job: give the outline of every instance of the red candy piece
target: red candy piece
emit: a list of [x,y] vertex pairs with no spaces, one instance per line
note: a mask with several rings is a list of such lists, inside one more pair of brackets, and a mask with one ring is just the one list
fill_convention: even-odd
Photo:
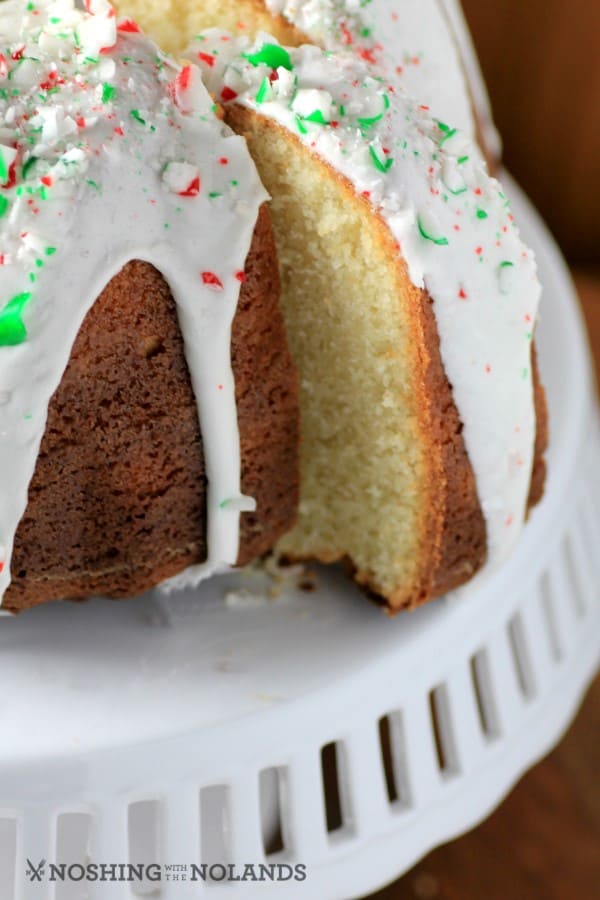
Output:
[[209,272],[202,272],[202,275],[201,275],[203,283],[209,287],[215,290],[223,290],[223,285],[221,281],[215,273]]
[[189,87],[191,79],[191,67],[186,65],[177,76],[176,81],[178,88],[182,91],[186,91]]
[[9,189],[15,186],[17,182],[16,165],[16,159],[9,168],[8,173],[8,179],[6,183],[0,186],[6,189]]
[[130,19],[125,19],[118,23],[117,30],[122,33],[140,33],[141,29],[139,27],[136,22]]
[[200,191],[200,178],[197,176],[188,186],[184,191],[179,192],[179,196],[186,197],[190,197],[197,196]]
[[197,55],[200,60],[210,67],[213,67],[215,62],[215,57],[212,55],[203,52],[199,52]]
[[239,95],[227,86],[225,86],[221,92],[221,98],[224,102],[228,102],[233,100]]
[[349,46],[354,42],[352,34],[346,23],[347,22],[341,22],[340,27],[342,34],[342,40],[345,45]]
[[373,50],[368,48],[364,48],[359,51],[359,55],[361,58],[369,63],[374,64],[376,63],[376,59]]

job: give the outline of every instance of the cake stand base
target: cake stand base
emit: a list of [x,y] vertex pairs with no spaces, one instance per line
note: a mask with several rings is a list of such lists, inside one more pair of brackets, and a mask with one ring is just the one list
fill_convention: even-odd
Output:
[[3,685],[0,757],[0,897],[14,900],[156,897],[171,900],[205,897],[345,899],[364,895],[400,875],[431,848],[467,830],[489,813],[528,767],[550,749],[568,725],[597,666],[600,649],[600,440],[589,355],[576,300],[560,254],[528,202],[507,178],[518,220],[537,254],[546,294],[538,337],[542,374],[548,390],[552,431],[547,496],[533,514],[512,560],[485,583],[390,621],[335,569],[319,569],[314,593],[288,587],[276,600],[265,601],[258,573],[215,579],[195,591],[165,597],[156,592],[126,603],[53,604],[0,624],[0,674]]

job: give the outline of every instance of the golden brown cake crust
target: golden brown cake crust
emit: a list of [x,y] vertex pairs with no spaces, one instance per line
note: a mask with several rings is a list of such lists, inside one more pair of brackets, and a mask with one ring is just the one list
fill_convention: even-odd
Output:
[[[468,581],[484,564],[487,552],[486,527],[477,492],[476,482],[464,441],[463,428],[441,357],[439,338],[432,300],[427,292],[411,285],[406,272],[404,276],[409,296],[407,310],[413,350],[419,377],[415,379],[416,405],[421,411],[421,435],[428,471],[425,479],[423,529],[417,544],[419,549],[418,576],[415,583],[383,599],[373,595],[390,613],[413,608]],[[356,581],[372,592],[369,574],[356,572]],[[390,253],[395,252],[386,224],[381,220],[382,239],[390,243]]]
[[[466,583],[485,563],[487,552],[486,527],[477,492],[476,482],[463,437],[463,428],[441,357],[439,337],[431,298],[426,293],[415,288],[414,307],[420,320],[425,347],[421,351],[421,360],[424,365],[423,392],[419,402],[429,406],[430,414],[428,451],[433,463],[431,477],[438,480],[432,484],[433,507],[430,511],[430,526],[425,537],[429,550],[425,553],[422,565],[423,579],[420,589],[408,595],[393,596],[384,601],[390,613],[415,607]],[[548,443],[548,413],[544,388],[541,383],[535,343],[532,347],[532,362],[536,434],[528,511],[542,499],[546,475],[545,453]],[[436,461],[439,468],[436,476]]]
[[[4,607],[15,612],[51,599],[84,597],[96,593],[118,598],[134,595],[206,558],[205,480],[199,424],[174,303],[163,277],[149,264],[133,260],[111,281],[89,312],[78,335],[63,379],[50,404],[47,426],[30,489],[27,509],[17,531],[12,562],[12,583],[4,598]],[[298,398],[295,370],[287,348],[279,302],[279,284],[274,243],[266,207],[261,208],[233,326],[232,353],[241,441],[243,491],[257,499],[257,513],[241,515],[240,564],[265,553],[295,519],[298,493]]]
[[[397,593],[383,599],[372,593],[374,599],[393,614],[401,610],[414,608],[468,582],[484,565],[487,555],[486,526],[477,491],[476,481],[463,438],[463,427],[442,361],[439,338],[432,300],[426,292],[410,285],[412,336],[422,377],[416,385],[419,406],[425,413],[422,427],[429,467],[429,498],[424,531],[421,537],[420,581],[408,592]],[[548,413],[545,394],[540,378],[536,347],[532,343],[532,364],[536,433],[528,511],[542,499],[546,475],[545,453],[548,443]],[[371,594],[370,576],[366,573],[356,573],[355,577]]]
[[[415,541],[418,557],[415,582],[388,596],[382,597],[371,573],[357,570],[350,559],[344,558],[347,569],[364,589],[391,614],[418,606],[468,582],[485,563],[487,555],[486,526],[477,491],[476,481],[463,438],[463,427],[441,356],[439,336],[432,301],[427,292],[412,285],[393,236],[383,219],[373,216],[373,224],[390,260],[397,262],[398,280],[398,303],[408,294],[406,310],[410,335],[409,345],[414,353],[414,377],[415,406],[420,415],[420,436],[427,470],[421,488],[424,508],[421,533]],[[531,345],[535,412],[537,420],[529,509],[543,496],[546,469],[544,455],[548,440],[548,416],[544,391],[540,379],[535,345]],[[233,129],[250,139],[252,115],[245,107],[233,105],[226,108],[226,119]],[[352,199],[356,193],[350,182],[327,164],[323,165]],[[312,557],[327,563],[342,559],[325,546],[321,552],[315,552]],[[300,561],[308,559],[295,554],[289,557]],[[370,207],[369,201],[360,197],[360,202]]]
[[[441,594],[469,580],[485,561],[487,552],[486,528],[478,497],[475,478],[463,439],[463,428],[441,357],[439,337],[431,298],[423,291],[418,291],[420,301],[417,305],[422,321],[423,335],[428,355],[428,364],[425,369],[423,403],[430,401],[430,440],[438,455],[441,468],[438,485],[434,486],[435,504],[438,512],[436,526],[438,550],[437,565],[431,567],[429,583],[422,586],[422,595],[410,598],[409,605],[415,605],[422,601]],[[435,542],[436,534],[429,538]]]
[[545,453],[548,447],[549,435],[549,417],[545,390],[541,382],[535,342],[532,346],[532,366],[534,393],[534,401],[536,417],[536,433],[534,453],[534,460],[528,505],[530,511],[543,497],[547,471],[545,457]]
[[[431,299],[425,291],[413,288],[413,335],[421,334],[423,341],[418,352],[423,373],[422,390],[418,401],[429,413],[425,434],[430,465],[430,505],[426,519],[427,524],[421,540],[422,553],[420,563],[421,581],[412,591],[383,598],[373,591],[369,574],[354,571],[354,577],[376,601],[392,614],[404,609],[411,609],[464,584],[484,565],[487,554],[486,526],[478,497],[475,478],[463,438],[463,428],[441,357],[438,332]],[[542,499],[546,477],[545,453],[548,445],[548,412],[545,393],[540,378],[536,347],[532,344],[532,362],[536,431],[533,466],[528,506],[528,511]],[[349,570],[353,570],[350,560],[345,560]]]

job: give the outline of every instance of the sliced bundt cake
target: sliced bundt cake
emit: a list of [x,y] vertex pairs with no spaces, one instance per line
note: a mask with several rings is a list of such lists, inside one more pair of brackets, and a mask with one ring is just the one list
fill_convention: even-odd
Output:
[[0,233],[0,392],[0,589],[6,609],[17,610],[53,598],[80,597],[95,592],[125,597],[171,577],[188,583],[264,553],[294,521],[297,495],[297,388],[278,303],[279,283],[265,194],[244,142],[219,121],[197,69],[170,62],[130,21],[117,25],[112,7],[103,0],[91,0],[85,13],[69,2],[9,0],[0,5]]
[[246,138],[269,194],[280,263],[283,305],[292,352],[300,371],[302,423],[300,516],[297,526],[280,542],[280,549],[294,558],[349,559],[359,582],[383,598],[390,609],[411,607],[470,579],[487,560],[491,568],[509,555],[526,515],[530,494],[541,493],[546,424],[543,394],[537,379],[532,341],[540,290],[534,260],[518,236],[507,199],[470,140],[391,87],[354,55],[324,52],[312,45],[288,50],[264,35],[253,44],[217,30],[198,36],[188,54],[200,61],[214,96],[226,102],[226,120]]

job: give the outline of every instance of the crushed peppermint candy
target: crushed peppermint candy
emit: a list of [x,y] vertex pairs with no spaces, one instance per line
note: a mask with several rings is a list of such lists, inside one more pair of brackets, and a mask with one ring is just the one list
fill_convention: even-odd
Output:
[[196,196],[200,191],[200,177],[198,167],[186,163],[174,162],[169,162],[165,167],[163,174],[163,183],[174,193],[184,197]]
[[222,280],[213,272],[209,271],[205,271],[201,273],[201,277],[203,284],[212,290],[217,291],[222,291],[224,286]]
[[[162,84],[163,99],[155,109],[150,102],[151,94],[140,91],[134,75],[146,64],[135,51],[139,41],[147,41],[131,18],[118,23],[112,5],[106,0],[87,0],[84,13],[76,9],[73,0],[39,0],[35,3],[12,0],[0,6],[1,34],[23,34],[25,39],[0,43],[0,217],[3,245],[1,262],[4,280],[22,270],[21,283],[0,292],[0,347],[23,343],[28,337],[23,313],[35,307],[36,286],[52,242],[48,236],[56,232],[56,216],[64,226],[81,191],[104,192],[101,182],[86,175],[96,155],[113,155],[113,143],[119,141],[120,151],[140,157],[145,134],[153,135],[158,128],[173,130],[176,114],[212,116],[212,101],[195,66],[178,67],[156,51],[149,67],[151,90]],[[201,189],[199,167],[176,158],[155,161],[169,192],[181,197],[196,197]],[[60,243],[51,253],[60,252]]]
[[[5,501],[0,507],[0,543],[7,553],[0,560],[0,600],[10,582],[10,557],[16,531],[27,504],[27,494],[45,428],[49,402],[67,366],[81,324],[106,285],[129,262],[142,259],[163,274],[176,305],[205,445],[208,557],[185,576],[193,583],[236,562],[238,554],[240,510],[251,502],[241,497],[241,467],[230,335],[258,211],[267,198],[244,142],[221,123],[196,65],[182,66],[162,54],[130,18],[119,22],[108,0],[87,0],[85,8],[71,0],[8,0],[0,3],[0,382],[7,402],[0,402],[0,490]],[[109,333],[116,325],[109,316],[100,325]],[[222,498],[233,498],[230,506],[219,507]],[[131,303],[143,294],[134,290]]]

